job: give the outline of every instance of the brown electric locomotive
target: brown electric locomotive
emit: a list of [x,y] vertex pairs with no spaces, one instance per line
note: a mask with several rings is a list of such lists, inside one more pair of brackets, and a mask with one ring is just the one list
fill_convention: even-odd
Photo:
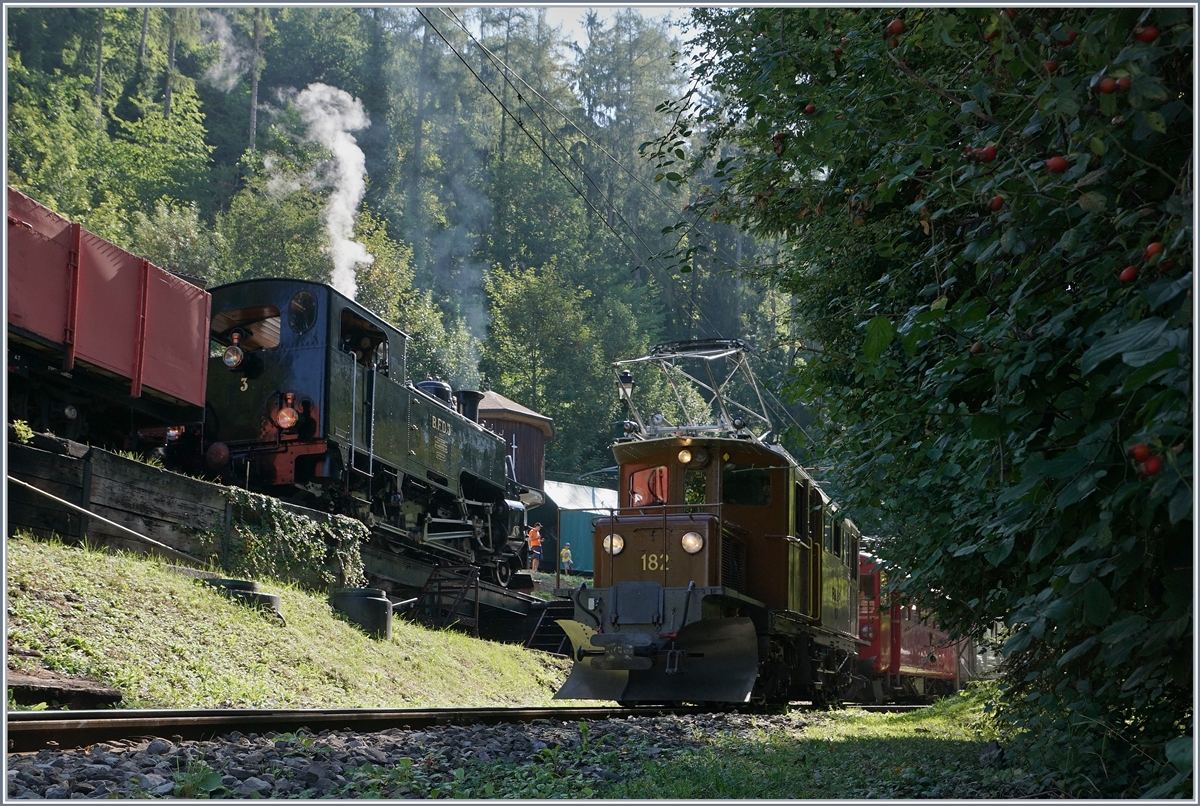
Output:
[[[837,509],[818,485],[780,445],[769,442],[770,422],[750,368],[748,346],[740,340],[705,340],[658,345],[646,357],[616,363],[619,386],[634,419],[626,424],[626,436],[612,447],[620,468],[620,507],[594,520],[595,587],[573,590],[574,619],[558,622],[572,639],[575,664],[557,698],[615,700],[621,702],[782,702],[805,699],[822,705],[840,702],[854,684],[858,646],[858,530]],[[687,380],[706,397],[709,419],[675,426],[662,412],[643,420],[634,402],[632,367],[659,369],[677,391]],[[759,407],[738,403],[730,392],[739,389]]]

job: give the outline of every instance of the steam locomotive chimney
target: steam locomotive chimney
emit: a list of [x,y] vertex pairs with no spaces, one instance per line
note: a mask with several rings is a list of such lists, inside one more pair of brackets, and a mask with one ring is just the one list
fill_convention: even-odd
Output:
[[485,395],[483,393],[475,390],[459,390],[453,393],[458,405],[458,409],[461,414],[474,422],[478,422],[479,405]]

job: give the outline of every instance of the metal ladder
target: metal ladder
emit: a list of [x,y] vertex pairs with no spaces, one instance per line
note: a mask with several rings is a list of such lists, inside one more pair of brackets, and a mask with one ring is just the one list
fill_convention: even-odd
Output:
[[[440,629],[456,625],[468,628],[477,638],[479,634],[479,568],[475,566],[437,568],[432,571],[417,597],[417,605],[410,610],[411,617]],[[468,595],[473,592],[473,608],[471,616],[462,615],[461,609]]]

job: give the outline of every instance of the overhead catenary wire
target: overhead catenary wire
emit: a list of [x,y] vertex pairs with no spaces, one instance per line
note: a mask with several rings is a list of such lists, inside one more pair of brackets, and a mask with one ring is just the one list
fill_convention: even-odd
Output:
[[561,166],[532,135],[526,128],[522,118],[511,111],[504,102],[479,75],[465,58],[433,23],[419,7],[416,12],[423,18],[433,31],[447,46],[501,108],[503,112],[511,117],[521,131],[525,133],[535,146],[575,192],[589,209],[593,211],[640,265],[648,264],[627,241],[608,223],[607,219],[597,207],[592,203]]
[[[606,157],[620,170],[646,191],[653,200],[670,211],[671,205],[663,196],[623,163],[585,130],[578,125],[556,104],[523,79],[521,75],[474,36],[466,24],[451,12],[439,8],[443,15],[451,19],[463,32],[490,60],[498,68],[498,72],[520,97],[520,91],[507,77],[511,74],[533,95],[556,112],[569,126]],[[618,215],[616,207],[590,177],[586,170],[557,138],[547,123],[530,106],[531,110],[572,161]],[[716,326],[686,289],[681,286],[680,290],[691,304],[712,327],[714,334],[717,330]],[[717,252],[722,258],[726,266],[737,264],[737,260],[722,247],[716,246]],[[691,95],[695,90],[695,81],[687,94]],[[671,275],[672,282],[678,281]],[[649,252],[649,247],[643,242]],[[629,228],[636,234],[636,230]]]
[[[650,260],[643,259],[629,245],[596,207],[567,175],[563,169],[528,130],[519,116],[515,115],[423,12],[418,8],[418,12],[431,28],[480,83],[501,108],[516,124],[587,205],[639,263],[655,274],[663,288],[674,297],[669,286],[674,285],[678,292],[705,321],[709,335],[719,335],[719,329],[696,300],[671,272],[667,271],[667,278],[665,282],[651,262],[658,256],[621,213],[617,206],[572,154],[545,119],[530,105],[529,110],[548,134],[593,187],[617,217],[649,255]],[[590,143],[599,149],[623,171],[637,179],[635,175],[577,125],[561,110],[530,85],[514,70],[482,44],[461,21],[443,9],[438,9],[459,27],[463,32],[491,61],[504,81],[518,94],[518,99],[523,100],[521,91],[507,75],[512,74],[537,97],[552,108]],[[641,183],[658,202],[666,204],[658,194]]]

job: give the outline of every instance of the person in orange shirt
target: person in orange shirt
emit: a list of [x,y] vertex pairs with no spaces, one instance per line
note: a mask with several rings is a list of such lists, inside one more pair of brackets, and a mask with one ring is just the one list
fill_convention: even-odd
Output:
[[530,550],[531,560],[531,570],[537,573],[542,553],[542,541],[541,530],[542,524],[538,521],[529,531]]

